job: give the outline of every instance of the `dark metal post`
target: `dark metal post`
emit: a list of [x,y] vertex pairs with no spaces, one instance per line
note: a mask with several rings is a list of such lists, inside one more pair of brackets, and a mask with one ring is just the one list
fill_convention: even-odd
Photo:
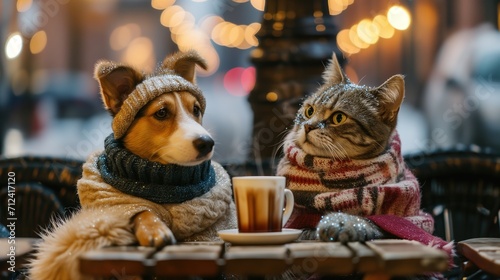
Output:
[[[334,17],[329,14],[328,0],[267,0],[265,6],[261,29],[257,35],[260,45],[252,51],[251,59],[256,68],[256,83],[248,98],[254,114],[253,128],[252,157],[258,164],[262,163],[266,165],[272,161],[285,134],[285,130],[290,127],[302,98],[318,88],[326,64],[334,51],[342,64],[342,56],[336,44],[336,36],[338,30],[334,21]],[[266,173],[273,172],[266,169]]]

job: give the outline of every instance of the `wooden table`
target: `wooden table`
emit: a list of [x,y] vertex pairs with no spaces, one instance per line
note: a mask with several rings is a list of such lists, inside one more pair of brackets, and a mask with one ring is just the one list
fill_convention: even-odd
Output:
[[113,277],[118,278],[126,276],[141,275],[147,278],[157,277],[164,278],[195,276],[208,277],[222,274],[252,276],[279,275],[286,271],[298,277],[315,273],[329,275],[346,275],[357,273],[365,275],[365,279],[388,279],[392,276],[404,276],[419,275],[431,272],[445,272],[448,268],[448,255],[440,250],[425,246],[416,242],[404,240],[379,240],[363,243],[351,243],[297,242],[280,245],[256,246],[238,246],[221,242],[205,242],[183,243],[166,247],[159,251],[144,247],[109,247],[96,251],[88,252],[80,258],[80,271],[87,275],[97,277]]
[[[476,238],[460,241],[457,245],[457,249],[460,254],[465,258],[471,262],[478,268],[489,274],[500,277],[500,238]],[[474,270],[467,267],[465,267],[469,270]]]

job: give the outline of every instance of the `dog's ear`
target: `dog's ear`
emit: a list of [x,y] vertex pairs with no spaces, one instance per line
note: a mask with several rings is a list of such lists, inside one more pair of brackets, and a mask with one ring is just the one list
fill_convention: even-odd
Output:
[[163,68],[171,69],[176,73],[191,83],[195,83],[195,66],[197,65],[206,70],[207,66],[206,62],[195,50],[191,50],[183,53],[179,52],[166,58],[165,59],[162,64]]
[[100,61],[95,65],[94,77],[99,83],[100,87],[100,91],[105,107],[113,116],[118,113],[124,101],[128,96],[143,79],[143,75],[131,67],[114,63],[109,61]]

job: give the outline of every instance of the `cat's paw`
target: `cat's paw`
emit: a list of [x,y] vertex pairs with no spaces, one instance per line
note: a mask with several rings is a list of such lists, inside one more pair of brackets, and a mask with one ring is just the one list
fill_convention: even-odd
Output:
[[383,238],[383,233],[377,226],[365,218],[344,213],[337,212],[335,213],[331,213],[323,217],[318,224],[317,231],[318,238],[322,241],[338,241],[342,242],[365,241],[367,240]]
[[134,217],[134,227],[133,227],[135,235],[138,241],[141,246],[150,246],[158,248],[162,247],[166,245],[175,244],[176,242],[173,232],[169,228],[162,220],[150,211],[145,211],[138,214]]

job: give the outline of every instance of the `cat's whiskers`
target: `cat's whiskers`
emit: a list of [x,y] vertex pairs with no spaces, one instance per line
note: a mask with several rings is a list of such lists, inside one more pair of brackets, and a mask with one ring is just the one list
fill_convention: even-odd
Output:
[[340,145],[335,145],[336,149],[337,147],[338,153],[339,153],[341,157],[340,159],[346,159],[350,160],[350,158],[349,154],[343,146],[339,144]]
[[347,152],[343,146],[342,145],[338,145],[332,144],[332,145],[335,149],[337,157],[337,160],[348,159],[349,159],[349,156]]
[[322,141],[317,141],[321,144],[321,148],[325,150],[328,155],[336,160],[349,159],[349,155],[345,149],[342,145],[338,145],[328,140],[330,139],[322,139]]
[[338,160],[338,148],[334,145],[324,145],[326,146],[325,149],[328,153],[330,155],[328,156],[334,159],[334,160]]
[[[276,148],[273,152],[271,158],[271,162],[275,162],[276,157],[277,157],[279,152],[284,146],[286,141],[288,141],[288,139],[284,138],[286,139],[280,140]],[[288,131],[284,131],[282,134],[286,133]],[[294,142],[297,140],[295,139],[291,140]],[[294,136],[293,138],[295,138]],[[285,152],[284,150],[283,152]]]
[[385,145],[383,145],[378,141],[373,141],[374,145],[378,146],[381,150],[382,152],[385,148]]

